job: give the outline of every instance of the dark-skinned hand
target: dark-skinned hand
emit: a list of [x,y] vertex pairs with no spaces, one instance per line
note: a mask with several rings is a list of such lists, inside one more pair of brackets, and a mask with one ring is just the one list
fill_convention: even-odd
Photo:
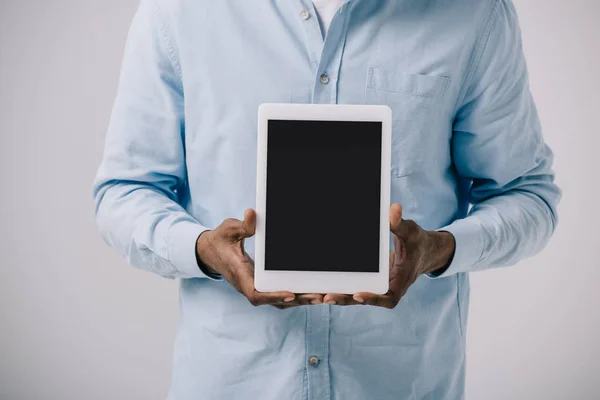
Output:
[[256,212],[249,208],[245,213],[243,221],[231,218],[227,219],[213,230],[202,233],[197,240],[196,250],[198,258],[207,268],[209,272],[222,275],[232,286],[246,297],[253,306],[266,305],[272,305],[278,308],[286,308],[300,305],[321,304],[323,300],[323,294],[297,294],[287,291],[282,291],[266,293],[256,291],[254,283],[254,262],[244,250],[244,239],[254,235],[256,227]]
[[385,295],[363,292],[352,295],[338,294],[327,294],[323,299],[326,304],[349,305],[355,305],[362,304],[383,307],[393,309],[420,275],[440,271],[449,265],[453,257],[455,246],[454,237],[448,232],[427,231],[423,229],[413,220],[402,220],[402,208],[400,204],[392,204],[390,210],[390,229],[393,234],[394,249],[390,255],[389,290]]

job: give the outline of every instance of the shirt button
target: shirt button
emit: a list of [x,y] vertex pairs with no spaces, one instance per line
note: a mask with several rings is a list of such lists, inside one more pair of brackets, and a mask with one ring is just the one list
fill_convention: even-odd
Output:
[[311,366],[317,366],[319,362],[319,359],[315,356],[311,356],[308,361]]
[[300,12],[300,16],[305,20],[308,20],[310,18],[310,14],[307,10],[303,10]]
[[320,77],[320,82],[323,84],[328,84],[330,80],[330,79],[326,73],[323,73]]

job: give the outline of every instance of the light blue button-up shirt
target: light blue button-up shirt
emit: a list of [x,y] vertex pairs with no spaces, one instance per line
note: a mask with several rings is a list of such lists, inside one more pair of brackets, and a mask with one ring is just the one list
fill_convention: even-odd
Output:
[[[560,190],[553,184],[552,153],[543,140],[536,110],[530,93],[517,18],[510,0],[349,1],[337,12],[324,39],[310,0],[209,1],[205,0],[142,0],[129,34],[119,89],[106,142],[105,154],[94,185],[98,226],[106,242],[120,252],[132,265],[181,281],[181,317],[175,347],[170,399],[377,399],[458,399],[464,396],[465,348],[469,272],[510,265],[543,249],[555,227]],[[200,233],[231,217],[242,219],[245,208],[255,206],[257,108],[263,102],[386,104],[393,110],[392,201],[403,204],[405,218],[413,219],[426,229],[446,229],[456,237],[456,253],[450,266],[439,278],[421,276],[394,310],[365,306],[303,306],[281,311],[271,306],[254,307],[225,281],[203,275],[195,260],[195,242]],[[300,251],[311,251],[303,237],[292,237]],[[339,199],[352,203],[354,188],[350,187]],[[245,241],[249,256],[254,255],[254,240]]]

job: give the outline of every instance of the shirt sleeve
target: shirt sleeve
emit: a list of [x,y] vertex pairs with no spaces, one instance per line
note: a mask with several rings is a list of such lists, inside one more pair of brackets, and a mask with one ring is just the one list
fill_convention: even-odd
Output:
[[96,218],[99,230],[106,243],[116,249],[131,265],[148,270],[168,278],[183,278],[206,277],[197,264],[195,248],[197,237],[207,229],[184,210],[179,201],[186,192],[186,169],[185,164],[183,95],[181,75],[177,57],[158,9],[151,0],[142,0],[132,22],[127,41],[119,86],[106,139],[104,155],[93,185]]
[[498,0],[483,35],[480,50],[475,52],[475,67],[466,83],[458,105],[453,128],[452,148],[453,160],[458,176],[469,184],[468,198],[472,206],[466,218],[457,220],[439,230],[451,232],[457,241],[454,259],[444,272],[431,278],[445,277],[456,273],[477,271],[495,267],[512,265],[526,257],[536,254],[546,245],[557,224],[557,206],[562,193],[554,183],[554,174],[552,170],[553,153],[543,140],[539,118],[529,87],[527,70],[516,11],[510,0]]

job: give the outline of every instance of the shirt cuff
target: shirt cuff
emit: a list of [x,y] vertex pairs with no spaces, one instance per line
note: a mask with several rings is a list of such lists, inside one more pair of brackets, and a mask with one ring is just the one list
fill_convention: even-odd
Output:
[[484,237],[482,228],[475,218],[468,217],[463,219],[457,220],[445,227],[439,229],[436,231],[445,231],[450,233],[454,236],[455,242],[455,250],[453,258],[450,264],[443,273],[437,275],[434,273],[425,275],[432,279],[437,279],[446,277],[457,273],[466,272],[470,272],[477,263],[481,259],[484,247]]
[[222,280],[222,277],[219,277],[205,274],[198,265],[196,257],[196,245],[199,235],[209,229],[197,223],[187,221],[183,221],[173,225],[170,231],[168,247],[169,260],[177,270],[180,278],[206,278],[217,281]]

